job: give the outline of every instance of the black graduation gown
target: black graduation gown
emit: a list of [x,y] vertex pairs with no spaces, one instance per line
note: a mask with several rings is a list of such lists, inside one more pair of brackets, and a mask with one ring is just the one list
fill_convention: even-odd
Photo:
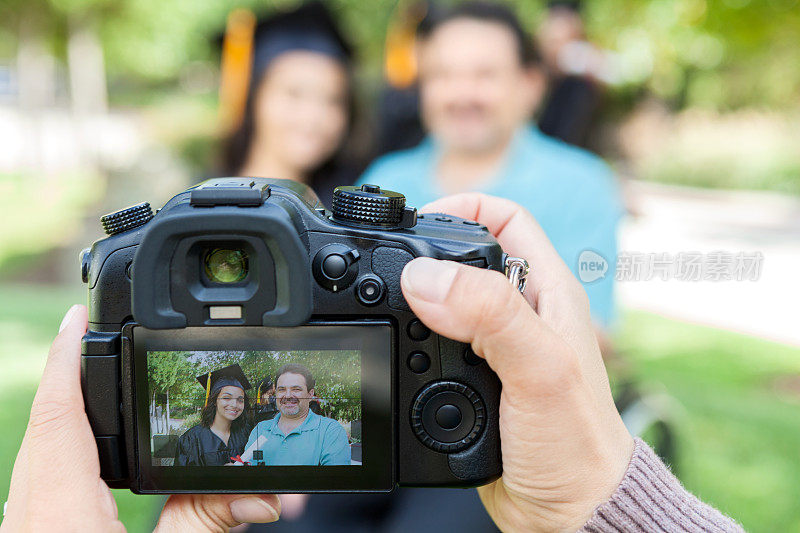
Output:
[[243,453],[249,434],[248,428],[241,428],[237,431],[232,430],[227,445],[215,434],[208,428],[200,425],[191,428],[182,434],[178,441],[174,466],[220,466],[231,462],[230,458]]

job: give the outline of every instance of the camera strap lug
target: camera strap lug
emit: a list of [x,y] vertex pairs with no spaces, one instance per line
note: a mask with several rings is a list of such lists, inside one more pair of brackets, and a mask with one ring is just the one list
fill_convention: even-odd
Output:
[[516,287],[523,294],[526,284],[526,277],[529,272],[529,267],[528,263],[525,259],[506,255],[504,259],[504,273],[512,285]]

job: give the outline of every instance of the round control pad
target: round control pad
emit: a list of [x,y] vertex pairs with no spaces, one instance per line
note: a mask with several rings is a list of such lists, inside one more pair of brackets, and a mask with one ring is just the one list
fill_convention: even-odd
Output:
[[465,449],[478,439],[485,425],[486,419],[486,411],[484,403],[478,394],[468,386],[452,381],[438,381],[430,384],[422,389],[413,403],[411,410],[411,422],[413,431],[423,444],[436,451],[444,453],[454,453]]

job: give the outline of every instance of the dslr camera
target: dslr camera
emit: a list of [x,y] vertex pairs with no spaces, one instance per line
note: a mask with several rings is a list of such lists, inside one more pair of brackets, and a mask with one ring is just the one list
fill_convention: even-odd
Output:
[[400,279],[404,266],[415,257],[426,256],[504,272],[521,286],[528,268],[524,261],[507,256],[483,224],[442,214],[417,214],[401,194],[370,185],[336,187],[331,210],[327,210],[307,186],[286,180],[255,178],[210,179],[173,197],[155,215],[145,202],[102,217],[106,236],[81,253],[82,279],[89,287],[89,327],[82,343],[82,385],[85,407],[97,444],[103,479],[113,488],[127,488],[141,494],[264,492],[388,492],[398,485],[464,487],[481,485],[496,479],[502,472],[498,424],[500,380],[467,345],[435,334],[416,318],[402,295]]

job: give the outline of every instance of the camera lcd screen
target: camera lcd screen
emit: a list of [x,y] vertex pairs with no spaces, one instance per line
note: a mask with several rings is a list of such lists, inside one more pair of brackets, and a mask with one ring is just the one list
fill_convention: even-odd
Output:
[[134,355],[140,492],[228,491],[327,491],[392,490],[394,476],[391,356],[392,328],[386,322],[363,324],[323,323],[291,328],[235,327],[188,328],[181,330],[151,330],[134,328]]

